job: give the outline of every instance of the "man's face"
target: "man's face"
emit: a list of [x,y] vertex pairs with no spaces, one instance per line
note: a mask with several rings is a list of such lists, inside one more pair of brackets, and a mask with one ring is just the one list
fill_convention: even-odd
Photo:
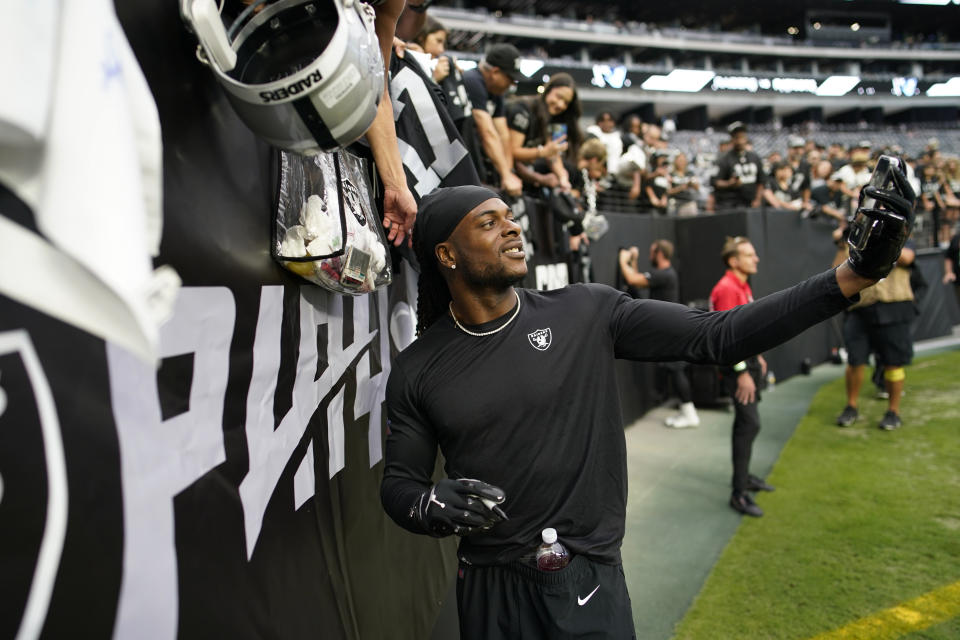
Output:
[[746,149],[748,144],[748,137],[747,132],[743,130],[740,130],[735,132],[732,136],[732,142],[735,149],[739,151],[742,151]]
[[788,156],[789,160],[793,163],[799,162],[802,158],[805,152],[805,148],[802,146],[796,146],[788,148]]
[[501,199],[493,198],[482,203],[473,209],[462,219],[446,242],[438,246],[449,245],[458,270],[467,282],[475,287],[505,288],[518,282],[527,274],[527,268],[520,227],[514,220],[513,213]]
[[502,95],[506,93],[514,83],[514,80],[501,69],[498,67],[491,67],[490,71],[485,78],[485,83],[489,92],[494,95]]
[[649,257],[651,266],[657,267],[657,255],[658,253],[657,246],[654,242],[650,247]]
[[616,127],[615,121],[612,115],[608,113],[602,114],[597,123],[602,132],[606,133],[610,133],[614,131]]
[[731,261],[732,268],[746,275],[752,275],[757,273],[757,267],[759,258],[752,243],[747,242],[738,245],[738,253]]

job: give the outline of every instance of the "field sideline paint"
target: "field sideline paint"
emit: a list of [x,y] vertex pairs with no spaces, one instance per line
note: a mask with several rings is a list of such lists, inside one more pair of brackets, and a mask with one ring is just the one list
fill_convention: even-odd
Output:
[[898,638],[907,633],[922,630],[951,619],[960,615],[960,580],[897,606],[879,612],[851,623],[845,626],[816,636],[810,640],[885,640]]

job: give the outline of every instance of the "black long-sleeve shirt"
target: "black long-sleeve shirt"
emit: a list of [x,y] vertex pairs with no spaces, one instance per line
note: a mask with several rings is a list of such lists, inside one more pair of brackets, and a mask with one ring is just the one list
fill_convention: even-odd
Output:
[[[517,316],[503,331],[482,338],[465,334],[445,315],[394,360],[387,387],[388,432],[381,495],[385,509],[397,523],[414,532],[425,533],[411,508],[430,484],[438,444],[443,454],[447,476],[476,478],[501,487],[507,495],[503,507],[511,519],[462,539],[459,556],[475,564],[507,563],[536,548],[542,528],[553,527],[571,551],[607,563],[618,563],[625,522],[627,479],[625,441],[615,378],[614,359],[732,363],[771,348],[847,307],[832,270],[757,301],[725,312],[707,312],[654,300],[635,300],[605,285],[575,285],[549,292],[518,290],[522,306]],[[511,316],[504,317],[471,329],[480,332],[498,328]]]

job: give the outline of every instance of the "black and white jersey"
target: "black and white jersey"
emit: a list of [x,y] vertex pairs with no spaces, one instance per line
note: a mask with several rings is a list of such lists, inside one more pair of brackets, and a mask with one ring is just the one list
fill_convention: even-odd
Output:
[[546,143],[543,124],[525,101],[521,99],[508,101],[506,108],[507,128],[524,134],[525,137],[523,147],[534,148]]
[[[476,478],[503,488],[506,498],[503,507],[510,519],[461,539],[459,556],[474,565],[511,562],[536,548],[542,529],[552,526],[571,551],[607,563],[618,563],[624,530],[627,492],[626,450],[614,365],[615,358],[648,361],[736,362],[779,343],[848,306],[831,270],[791,288],[726,312],[706,312],[655,300],[636,300],[605,285],[580,284],[550,291],[519,290],[519,314],[501,331],[482,337],[466,334],[445,314],[393,361],[386,392],[388,430],[381,497],[386,510],[397,523],[414,532],[425,533],[412,508],[429,487],[439,445],[448,477]],[[468,329],[477,332],[496,330],[511,317],[513,309],[500,319]]]
[[722,189],[717,187],[715,194],[718,206],[748,206],[755,200],[758,188],[763,185],[765,178],[760,157],[755,152],[731,150],[721,156],[718,162],[718,171],[715,178],[721,180],[727,180],[735,176],[740,178],[741,183],[740,187]]
[[399,59],[395,54],[391,59],[390,93],[394,106],[396,133],[409,189],[417,201],[437,188],[469,184],[479,184],[480,180],[459,132],[448,112],[435,84],[412,58]]

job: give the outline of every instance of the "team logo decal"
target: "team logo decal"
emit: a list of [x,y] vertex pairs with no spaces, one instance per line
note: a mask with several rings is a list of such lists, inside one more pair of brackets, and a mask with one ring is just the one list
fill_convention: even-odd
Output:
[[528,339],[531,345],[538,350],[543,351],[547,350],[550,346],[552,341],[552,333],[550,328],[543,329],[540,329],[528,334]]

